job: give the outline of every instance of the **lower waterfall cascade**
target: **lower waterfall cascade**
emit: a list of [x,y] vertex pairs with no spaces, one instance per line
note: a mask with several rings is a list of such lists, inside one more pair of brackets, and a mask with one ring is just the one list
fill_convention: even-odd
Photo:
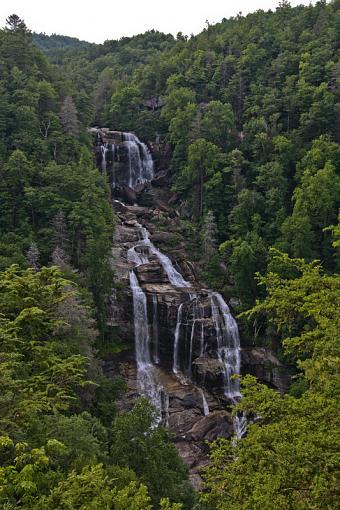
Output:
[[[200,292],[177,271],[168,257],[155,247],[150,238],[150,232],[136,221],[135,227],[139,242],[128,250],[127,257],[132,266],[130,273],[130,284],[133,296],[137,373],[137,377],[140,393],[148,397],[153,404],[160,412],[164,411],[159,405],[162,401],[161,394],[165,391],[156,381],[153,360],[156,365],[160,363],[158,350],[158,330],[155,309],[157,305],[157,296],[152,294],[153,310],[152,320],[154,337],[157,337],[157,342],[152,341],[148,329],[149,320],[147,313],[146,298],[138,282],[134,269],[139,266],[150,262],[150,256],[155,256],[166,274],[171,286],[184,290],[188,298],[178,306],[176,324],[173,343],[173,359],[172,372],[178,376],[192,378],[192,370],[194,341],[199,343],[199,353],[202,358],[206,355],[206,347],[204,339],[204,326],[202,304],[200,300]],[[240,340],[237,324],[222,296],[216,292],[205,290],[204,297],[210,299],[211,315],[215,330],[217,358],[224,368],[223,373],[223,392],[228,401],[232,404],[236,404],[241,397],[239,380],[237,377],[240,373]],[[246,417],[238,415],[234,421],[235,434],[238,438],[243,436],[246,430]],[[180,341],[189,339],[189,354],[187,364],[179,358]],[[192,308],[192,319],[190,327],[184,321],[184,314],[185,306]],[[209,409],[202,389],[201,388],[204,414],[209,414]],[[155,352],[152,357],[149,350],[152,343]],[[195,336],[196,327],[200,321],[201,325]]]
[[147,302],[145,294],[140,286],[133,270],[129,272],[130,285],[133,297],[134,318],[135,342],[135,350],[137,369],[137,380],[140,393],[148,398],[156,409],[161,410],[162,406],[161,393],[160,388],[156,385],[154,377],[154,366],[151,361],[149,331],[147,313]]

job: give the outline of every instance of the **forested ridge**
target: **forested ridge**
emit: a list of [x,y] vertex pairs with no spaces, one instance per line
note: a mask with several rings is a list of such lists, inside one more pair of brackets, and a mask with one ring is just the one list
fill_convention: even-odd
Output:
[[[169,35],[155,31],[98,45],[56,35],[32,34],[18,15],[10,16],[0,34],[0,327],[1,334],[0,371],[0,506],[5,509],[170,509],[333,510],[338,504],[339,315],[340,77],[340,1],[336,0],[293,8],[284,0],[274,12],[259,11],[208,25],[199,36]],[[114,285],[114,269],[109,262],[115,218],[110,202],[110,189],[105,175],[94,166],[89,126],[107,126],[116,130],[135,132],[142,140],[165,150],[175,204],[184,226],[191,232],[189,244],[203,281],[232,301],[246,340],[260,346],[274,346],[282,361],[294,369],[293,381],[285,397],[247,375],[242,380],[243,398],[237,407],[249,415],[248,435],[239,441],[221,440],[211,445],[211,464],[204,475],[205,489],[201,495],[194,494],[167,429],[154,426],[155,410],[142,398],[129,413],[116,413],[115,400],[125,391],[123,382],[103,375],[101,360],[106,353],[124,349],[109,316],[109,301]]]

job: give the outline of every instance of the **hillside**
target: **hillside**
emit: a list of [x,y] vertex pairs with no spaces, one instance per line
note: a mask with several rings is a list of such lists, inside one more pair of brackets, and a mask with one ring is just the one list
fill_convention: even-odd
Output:
[[33,33],[33,43],[41,50],[48,55],[54,50],[62,50],[71,49],[88,48],[92,44],[73,37],[65,36],[56,34],[48,35],[44,33]]
[[0,507],[9,510],[77,509],[154,510],[332,510],[338,506],[337,440],[339,395],[340,97],[340,0],[295,7],[283,0],[275,11],[257,11],[221,21],[196,36],[173,35],[153,31],[96,45],[63,35],[32,34],[22,18],[11,14],[0,34],[0,290]]

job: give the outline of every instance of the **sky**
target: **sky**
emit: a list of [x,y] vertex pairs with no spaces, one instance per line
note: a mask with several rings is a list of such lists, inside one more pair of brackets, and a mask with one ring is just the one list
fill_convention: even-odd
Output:
[[[110,0],[106,1],[86,0],[12,0],[0,2],[0,27],[5,26],[5,20],[10,14],[15,13],[25,20],[27,26],[33,31],[49,34],[54,33],[71,36],[91,42],[101,43],[108,39],[118,39],[124,36],[130,36],[153,29],[176,35],[180,31],[187,35],[199,33],[204,27],[207,19],[210,24],[218,22],[223,18],[234,16],[241,12],[245,14],[261,9],[274,9],[279,5],[279,0]],[[291,0],[291,6],[303,4],[316,3],[309,0]]]

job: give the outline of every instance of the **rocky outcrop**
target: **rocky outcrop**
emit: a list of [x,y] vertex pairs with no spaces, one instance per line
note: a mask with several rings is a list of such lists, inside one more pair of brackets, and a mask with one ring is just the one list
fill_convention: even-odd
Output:
[[[202,343],[201,331],[209,353],[216,356],[216,337],[211,318],[211,304],[208,294],[198,286],[193,266],[186,259],[184,253],[179,253],[179,258],[173,260],[175,266],[185,268],[186,277],[192,282],[192,288],[176,288],[170,284],[167,274],[155,255],[148,253],[148,262],[135,267],[135,274],[146,295],[150,333],[152,344],[150,350],[154,359],[158,356],[155,377],[164,390],[167,400],[167,404],[162,418],[174,435],[175,444],[181,456],[190,469],[192,482],[196,488],[201,488],[200,469],[207,463],[207,449],[206,442],[221,437],[230,437],[233,433],[233,425],[229,406],[223,394],[223,368],[218,360],[208,356],[201,357]],[[116,280],[120,289],[114,297],[115,316],[118,320],[124,341],[129,343],[131,349],[125,352],[125,357],[106,366],[106,372],[112,374],[120,374],[126,382],[127,390],[123,397],[117,404],[118,409],[130,409],[138,395],[134,354],[133,313],[131,292],[128,284],[129,272],[131,265],[128,261],[128,252],[138,241],[137,224],[142,224],[157,233],[152,239],[160,245],[171,242],[175,234],[165,230],[156,230],[153,222],[158,222],[159,214],[171,223],[173,219],[157,209],[153,209],[137,206],[133,207],[114,201],[114,206],[118,220],[114,235],[112,254],[112,261]],[[178,308],[183,303],[183,322],[193,335],[192,349],[193,367],[189,364],[188,342],[180,343],[178,357],[181,374],[173,374],[174,353],[174,338],[178,315]],[[194,309],[190,299],[191,292],[200,293],[200,312]],[[155,312],[155,299],[157,304],[157,331],[154,331],[153,316]]]
[[262,382],[279,390],[282,394],[286,392],[291,382],[289,372],[285,366],[281,363],[271,350],[261,347],[250,347],[246,348],[243,348],[241,354],[243,373],[248,373],[257,377]]

